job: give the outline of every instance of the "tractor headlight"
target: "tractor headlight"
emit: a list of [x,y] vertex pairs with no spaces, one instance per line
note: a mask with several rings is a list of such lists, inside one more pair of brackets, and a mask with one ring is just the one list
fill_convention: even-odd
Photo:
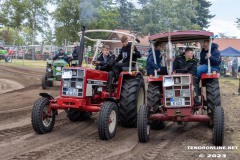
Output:
[[83,84],[80,82],[76,82],[75,88],[76,87],[78,89],[82,89],[83,88]]
[[47,71],[50,72],[53,70],[50,68],[48,68]]
[[69,88],[70,86],[70,82],[68,81],[63,81],[63,87],[65,88]]
[[190,97],[190,90],[181,90],[180,92],[180,96],[183,97]]
[[165,95],[166,93],[166,98],[170,98],[174,97],[174,91],[172,90],[166,90]]

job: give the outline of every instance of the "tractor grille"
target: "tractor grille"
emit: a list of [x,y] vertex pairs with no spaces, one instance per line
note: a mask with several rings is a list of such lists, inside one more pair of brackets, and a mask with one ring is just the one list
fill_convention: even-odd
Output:
[[192,89],[191,85],[192,85],[191,75],[184,75],[178,76],[180,75],[175,75],[173,76],[164,76],[163,79],[163,91],[165,96],[164,97],[164,102],[166,107],[182,107],[191,106],[192,104],[192,99],[191,101],[192,93]]
[[64,68],[62,74],[63,72],[62,79],[62,96],[75,97],[83,97],[84,89],[84,81],[85,71],[80,69],[74,69]]

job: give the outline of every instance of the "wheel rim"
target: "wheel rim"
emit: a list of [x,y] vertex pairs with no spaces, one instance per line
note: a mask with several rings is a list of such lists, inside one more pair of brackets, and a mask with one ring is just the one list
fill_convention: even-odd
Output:
[[113,110],[112,110],[110,115],[109,118],[109,132],[112,133],[114,132],[116,125],[116,112]]
[[52,118],[48,116],[48,107],[50,106],[46,105],[43,109],[42,117],[42,121],[45,127],[47,127],[51,124],[52,120]]
[[145,99],[144,95],[144,91],[143,87],[141,87],[138,94],[137,103],[137,108],[139,111],[140,106],[144,104],[144,97]]

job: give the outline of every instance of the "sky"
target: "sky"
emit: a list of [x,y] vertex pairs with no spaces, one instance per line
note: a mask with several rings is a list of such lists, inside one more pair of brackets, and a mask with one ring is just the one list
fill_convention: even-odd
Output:
[[235,36],[239,38],[240,38],[240,30],[237,29],[235,22],[237,17],[240,18],[240,11],[239,13],[240,7],[240,0],[211,0],[212,4],[213,4],[210,9],[211,14],[215,15],[215,16],[211,21],[210,26],[208,29],[216,34],[220,32],[223,33],[224,33],[228,36]]

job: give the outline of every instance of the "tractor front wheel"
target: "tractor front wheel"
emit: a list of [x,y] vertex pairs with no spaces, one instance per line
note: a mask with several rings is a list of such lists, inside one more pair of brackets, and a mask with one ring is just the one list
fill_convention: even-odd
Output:
[[150,132],[150,126],[148,120],[148,109],[145,105],[141,105],[143,106],[140,106],[138,113],[137,126],[138,135],[139,141],[144,143],[148,141],[149,140]]
[[101,110],[99,114],[98,129],[98,131],[100,139],[104,140],[108,140],[114,137],[116,132],[116,128],[118,119],[118,111],[117,104],[115,102],[107,101],[103,103]]
[[216,146],[221,146],[223,145],[224,135],[224,111],[222,107],[218,106],[217,105],[214,109],[213,122],[213,144]]
[[32,126],[35,132],[39,134],[44,134],[52,131],[53,128],[55,123],[55,115],[54,110],[51,110],[51,114],[50,115],[48,114],[49,106],[49,99],[44,97],[42,97],[35,102],[32,110],[32,114],[31,118]]
[[6,62],[11,63],[12,61],[12,57],[10,56],[6,56],[5,61]]
[[47,89],[48,86],[47,75],[44,75],[42,78],[42,89]]

